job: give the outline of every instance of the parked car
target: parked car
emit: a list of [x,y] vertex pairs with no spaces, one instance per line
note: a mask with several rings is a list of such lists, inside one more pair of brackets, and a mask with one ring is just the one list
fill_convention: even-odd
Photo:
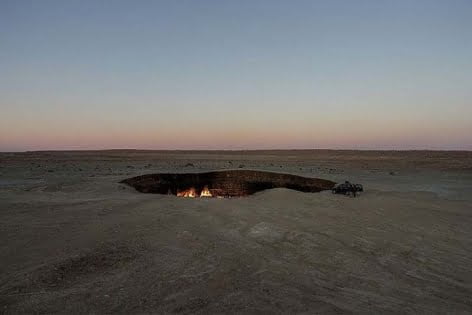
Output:
[[332,189],[332,193],[337,194],[351,195],[356,198],[357,193],[362,192],[364,191],[363,186],[360,184],[353,184],[348,181],[344,181],[346,182],[338,184]]

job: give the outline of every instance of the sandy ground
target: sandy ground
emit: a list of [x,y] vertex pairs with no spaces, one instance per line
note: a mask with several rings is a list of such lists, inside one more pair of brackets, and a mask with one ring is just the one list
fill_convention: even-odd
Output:
[[[0,153],[0,313],[112,313],[330,313],[472,313],[472,152],[395,152],[305,151],[211,152],[98,151],[90,152]],[[357,199],[329,193],[305,193],[284,189],[267,190],[245,198],[221,199],[191,199],[162,195],[142,194],[118,182],[126,177],[157,172],[194,172],[238,168],[274,171],[341,181],[348,180],[364,184],[366,192]]]

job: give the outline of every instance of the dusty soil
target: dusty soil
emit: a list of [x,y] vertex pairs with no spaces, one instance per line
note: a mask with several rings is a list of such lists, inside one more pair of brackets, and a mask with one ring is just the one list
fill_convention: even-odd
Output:
[[[115,151],[0,153],[0,313],[201,313],[472,313],[472,152],[258,151],[254,152]],[[202,172],[223,169],[248,169],[273,171],[337,181],[347,180],[364,184],[365,191],[358,199],[328,193],[306,193],[285,189],[266,190],[244,198],[220,199],[192,199],[156,194],[142,194],[118,181],[142,174],[169,172]]]

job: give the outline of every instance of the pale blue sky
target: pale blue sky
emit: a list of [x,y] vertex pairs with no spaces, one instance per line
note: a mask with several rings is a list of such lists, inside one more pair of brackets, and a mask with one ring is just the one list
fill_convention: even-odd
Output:
[[110,148],[189,149],[322,148],[407,149],[472,149],[472,1],[378,1],[54,1],[0,1],[0,151],[12,150]]

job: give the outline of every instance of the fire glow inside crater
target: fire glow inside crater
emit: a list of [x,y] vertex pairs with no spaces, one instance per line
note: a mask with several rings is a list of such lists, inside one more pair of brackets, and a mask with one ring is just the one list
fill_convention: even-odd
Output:
[[304,192],[319,192],[325,190],[330,190],[334,187],[335,183],[331,181],[317,178],[309,178],[295,175],[262,171],[248,170],[228,170],[200,173],[165,173],[144,175],[126,179],[120,182],[133,187],[138,191],[144,193],[149,193],[166,194],[192,198],[201,197],[236,197],[247,196],[263,190],[274,188],[286,188]]

